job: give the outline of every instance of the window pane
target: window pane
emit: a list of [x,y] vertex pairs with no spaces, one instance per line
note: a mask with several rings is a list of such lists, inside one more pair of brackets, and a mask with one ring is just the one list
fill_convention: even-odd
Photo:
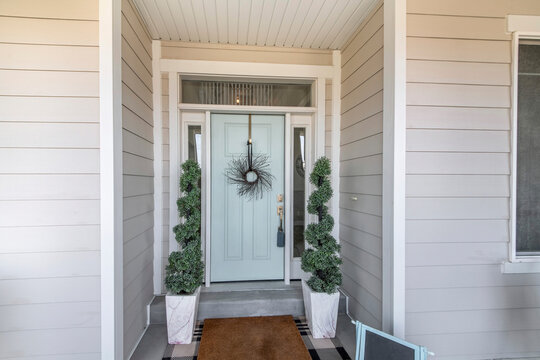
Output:
[[182,102],[196,104],[237,105],[260,106],[278,106],[311,107],[311,84],[268,83],[217,81],[187,80],[182,80]]
[[201,167],[201,143],[202,139],[201,134],[201,126],[193,126],[189,125],[188,128],[188,159],[194,160],[198,162]]
[[306,132],[305,128],[295,128],[293,138],[294,145],[293,154],[294,158],[293,185],[293,236],[294,242],[293,257],[300,257],[305,249],[304,235],[305,219],[305,132]]
[[517,136],[517,199],[516,219],[517,253],[525,256],[528,252],[540,252],[540,114],[540,45],[535,45],[530,43],[519,45],[518,84],[518,113]]

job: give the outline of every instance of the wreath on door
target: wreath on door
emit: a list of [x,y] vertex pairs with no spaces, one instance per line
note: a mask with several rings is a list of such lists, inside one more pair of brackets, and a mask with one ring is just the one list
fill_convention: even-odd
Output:
[[230,161],[227,169],[225,175],[229,183],[237,185],[237,191],[238,195],[250,199],[261,199],[265,192],[271,191],[272,185],[272,181],[274,177],[270,172],[270,168],[269,157],[264,154],[259,154],[253,155],[252,126],[251,114],[250,113],[248,123],[247,155],[238,158],[234,158]]

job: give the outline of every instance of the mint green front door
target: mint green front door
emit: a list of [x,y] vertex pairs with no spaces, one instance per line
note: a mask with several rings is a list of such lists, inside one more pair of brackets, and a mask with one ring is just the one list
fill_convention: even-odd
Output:
[[252,128],[253,154],[268,154],[271,172],[274,177],[271,191],[265,193],[262,199],[250,200],[238,195],[236,185],[229,184],[225,176],[229,163],[234,157],[247,156],[248,115],[228,114],[212,114],[211,121],[211,234],[210,251],[211,263],[211,281],[231,281],[284,279],[284,247],[277,247],[277,231],[280,223],[276,207],[285,203],[278,203],[278,195],[284,195],[284,117],[275,115],[252,115]]

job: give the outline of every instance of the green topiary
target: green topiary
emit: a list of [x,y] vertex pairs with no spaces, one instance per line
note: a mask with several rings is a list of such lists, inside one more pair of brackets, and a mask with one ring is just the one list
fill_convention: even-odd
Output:
[[341,285],[342,277],[339,266],[342,262],[338,255],[340,246],[331,234],[334,224],[334,219],[328,212],[328,208],[326,204],[331,198],[333,193],[329,179],[331,172],[330,160],[326,157],[322,157],[316,161],[313,171],[310,176],[310,182],[318,188],[309,196],[307,208],[309,213],[318,216],[318,222],[309,224],[306,229],[305,233],[305,237],[311,248],[304,251],[302,255],[302,269],[313,274],[307,282],[307,283],[313,291],[331,294],[337,292],[337,287]]
[[182,175],[180,179],[180,190],[185,194],[177,200],[179,215],[185,219],[184,223],[176,225],[173,229],[176,239],[179,244],[181,250],[172,252],[169,257],[169,262],[166,268],[165,286],[173,294],[192,294],[203,282],[204,265],[202,261],[201,240],[201,191],[199,185],[199,180],[201,176],[201,171],[199,165],[193,160],[188,160],[182,164]]

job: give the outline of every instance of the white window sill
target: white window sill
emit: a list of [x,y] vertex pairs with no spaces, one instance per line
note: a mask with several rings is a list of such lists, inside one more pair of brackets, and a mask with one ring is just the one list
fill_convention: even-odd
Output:
[[511,274],[534,273],[540,273],[540,258],[538,261],[534,261],[512,262],[503,262],[501,266],[501,272],[504,274]]

